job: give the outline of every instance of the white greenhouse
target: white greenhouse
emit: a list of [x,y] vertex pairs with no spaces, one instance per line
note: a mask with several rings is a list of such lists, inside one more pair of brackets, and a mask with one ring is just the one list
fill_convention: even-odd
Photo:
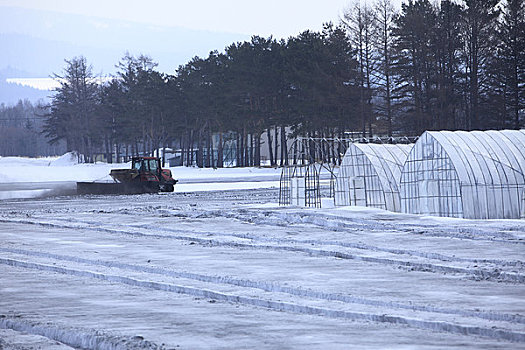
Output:
[[400,202],[399,182],[403,166],[413,144],[375,144],[371,143],[365,144],[351,143],[346,151],[336,178],[335,189],[335,206],[347,206],[352,205],[373,207],[397,212],[401,211]]
[[402,171],[400,184],[402,212],[438,216],[478,219],[519,218],[523,210],[525,182],[525,130],[504,130],[502,131],[475,131],[471,132],[459,131],[434,131],[426,132],[419,138],[408,157]]

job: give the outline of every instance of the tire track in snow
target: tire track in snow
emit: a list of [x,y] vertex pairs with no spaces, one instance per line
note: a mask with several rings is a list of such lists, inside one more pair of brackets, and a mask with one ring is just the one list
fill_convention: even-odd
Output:
[[100,227],[88,227],[81,225],[68,225],[18,219],[0,219],[0,222],[36,225],[46,227],[66,229],[78,229],[87,230],[145,238],[168,239],[193,242],[207,246],[233,248],[238,248],[262,250],[284,251],[288,252],[303,253],[315,257],[330,257],[342,259],[368,262],[403,268],[412,271],[426,272],[448,274],[462,274],[476,280],[481,280],[516,283],[525,283],[525,275],[501,271],[496,268],[491,270],[487,269],[476,268],[476,269],[401,260],[368,256],[343,252],[334,250],[318,249],[293,246],[260,244],[256,244],[233,242],[227,242],[214,239],[194,237],[195,236],[147,234],[139,232],[111,229]]
[[241,287],[258,289],[267,292],[279,292],[301,297],[306,297],[330,301],[337,301],[349,304],[356,304],[409,310],[436,313],[456,315],[493,321],[503,321],[511,323],[525,324],[525,317],[520,315],[514,315],[491,312],[461,310],[411,304],[406,304],[395,302],[388,302],[346,295],[322,292],[298,288],[288,287],[273,283],[234,278],[226,276],[213,276],[180,271],[167,270],[162,268],[108,261],[96,260],[71,256],[9,248],[0,248],[0,251],[10,253],[29,256],[46,258],[63,261],[74,262],[94,266],[99,266],[152,274],[172,277],[189,279],[207,283],[226,284]]
[[89,278],[139,287],[199,297],[274,310],[281,311],[355,321],[368,321],[401,325],[422,329],[450,333],[486,337],[494,339],[525,343],[525,333],[516,332],[507,330],[464,325],[438,321],[428,321],[399,316],[395,316],[383,314],[363,313],[308,306],[295,303],[275,301],[258,298],[235,295],[208,290],[172,284],[141,280],[128,277],[91,272],[91,271],[72,269],[11,259],[0,258],[0,263],[15,267],[59,273],[64,275]]
[[[124,208],[107,208],[91,211],[97,213],[132,215],[139,213],[146,213],[152,215],[199,218],[223,217],[248,222],[280,227],[292,224],[306,224],[319,227],[325,230],[340,231],[360,231],[364,230],[373,231],[387,231],[400,232],[412,235],[423,235],[431,237],[461,239],[495,242],[510,244],[525,244],[525,240],[514,237],[507,232],[500,232],[494,228],[484,229],[477,227],[467,227],[457,224],[452,225],[450,229],[442,230],[439,224],[425,222],[419,223],[398,221],[394,224],[384,221],[380,215],[377,220],[351,217],[334,214],[328,214],[316,212],[297,211],[293,208],[267,209],[238,209],[227,212],[223,210],[212,209],[206,210],[199,207],[199,210],[191,209],[192,203],[183,203],[177,206],[171,206],[163,204]],[[217,191],[213,193],[213,200],[242,200],[246,202],[247,198],[245,194],[240,195],[235,191]],[[267,190],[263,191],[249,191],[249,198],[254,196],[258,199],[262,198],[277,197],[276,193],[268,195]],[[85,212],[85,207],[81,206],[80,210],[62,209],[46,209],[45,212],[52,213],[70,213]],[[202,194],[186,193],[180,199],[184,200],[199,199],[204,196]],[[525,230],[525,225],[515,225],[510,230],[519,231]],[[189,210],[182,208],[188,206]],[[23,216],[26,212],[20,212]],[[210,194],[206,194],[207,199]]]

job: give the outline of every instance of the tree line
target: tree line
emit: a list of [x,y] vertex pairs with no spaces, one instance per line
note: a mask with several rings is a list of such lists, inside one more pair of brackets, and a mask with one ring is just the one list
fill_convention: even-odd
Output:
[[24,156],[28,157],[47,156],[52,156],[64,153],[65,148],[62,142],[51,145],[42,133],[45,117],[48,111],[45,106],[38,104],[34,105],[29,100],[20,100],[17,104],[10,106],[4,104],[0,104],[0,156]]
[[64,141],[68,150],[80,151],[90,161],[95,153],[105,153],[109,162],[139,154],[147,154],[164,147],[180,149],[183,163],[221,167],[226,146],[233,147],[237,166],[261,165],[261,143],[267,150],[271,165],[285,164],[288,158],[286,140],[295,136],[318,137],[344,137],[346,132],[362,136],[387,136],[418,135],[425,130],[463,130],[523,128],[525,120],[525,9],[523,0],[466,0],[461,3],[447,0],[434,4],[427,0],[408,0],[396,11],[389,0],[376,0],[372,6],[354,4],[346,10],[339,24],[326,24],[321,32],[306,31],[285,40],[253,36],[250,41],[233,43],[222,52],[214,51],[205,58],[195,57],[177,69],[173,75],[158,72],[154,61],[148,56],[126,54],[117,65],[118,73],[112,80],[99,83],[85,57],[67,60],[63,73],[55,76],[61,83],[52,100],[44,129],[51,142]]

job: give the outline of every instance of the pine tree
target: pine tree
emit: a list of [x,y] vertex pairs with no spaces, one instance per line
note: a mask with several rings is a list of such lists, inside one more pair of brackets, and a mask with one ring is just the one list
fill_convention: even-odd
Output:
[[525,121],[521,120],[520,116],[525,108],[525,2],[522,0],[507,0],[503,9],[503,17],[498,30],[499,45],[498,50],[498,59],[495,60],[497,66],[496,69],[499,73],[499,84],[504,87],[501,91],[503,103],[503,113],[504,127],[509,127],[517,129],[523,127]]
[[394,48],[394,68],[396,83],[394,91],[399,102],[399,107],[403,116],[403,121],[400,127],[405,133],[418,135],[429,128],[433,128],[432,121],[433,107],[435,95],[435,83],[436,65],[434,51],[437,17],[434,9],[428,0],[411,0],[402,5],[402,11],[396,19],[393,32],[395,37]]
[[380,101],[376,106],[380,120],[386,121],[386,132],[390,138],[393,134],[394,127],[393,88],[393,61],[392,57],[393,43],[394,38],[392,32],[394,24],[394,20],[396,13],[390,0],[378,0],[374,8],[375,24],[375,37],[373,42],[377,55],[378,62],[377,69],[377,90]]
[[486,102],[485,98],[489,87],[487,83],[488,74],[487,72],[489,63],[495,54],[496,40],[496,27],[499,14],[498,5],[499,0],[465,0],[466,7],[464,12],[463,21],[463,34],[465,39],[464,54],[466,73],[466,109],[467,123],[466,127],[470,130],[480,129],[490,116],[491,112]]
[[360,2],[356,2],[353,7],[344,13],[342,21],[349,32],[352,44],[357,51],[357,60],[359,65],[360,89],[360,111],[362,123],[361,131],[364,138],[367,132],[372,136],[372,126],[374,123],[374,118],[372,113],[373,81],[373,76],[377,64],[373,44],[374,30],[376,26],[374,14],[371,8],[366,5],[361,5]]
[[55,78],[59,81],[60,85],[56,90],[56,94],[52,98],[50,115],[48,117],[44,128],[44,132],[52,141],[65,140],[68,151],[78,151],[85,157],[85,161],[89,162],[93,161],[94,144],[93,141],[98,134],[99,126],[96,122],[96,114],[97,96],[98,88],[92,72],[92,67],[88,65],[85,57],[81,56],[65,61],[66,65],[62,75],[55,74]]
[[144,155],[150,154],[153,150],[155,140],[151,138],[153,132],[151,128],[161,127],[155,121],[156,116],[154,115],[156,107],[157,101],[151,98],[150,92],[152,81],[157,78],[159,73],[153,70],[158,65],[149,56],[143,55],[135,57],[127,53],[116,67],[120,70],[118,74],[124,95],[125,100],[123,103],[125,111],[121,125],[125,128],[124,133],[127,137],[126,142],[132,146],[133,154],[137,156],[140,152]]
[[437,68],[436,77],[436,103],[434,117],[435,119],[431,126],[437,129],[457,129],[464,123],[461,111],[461,93],[459,88],[461,81],[460,66],[461,68],[461,53],[462,45],[461,26],[462,10],[460,6],[449,0],[442,0],[438,12],[435,40],[434,54],[436,59]]

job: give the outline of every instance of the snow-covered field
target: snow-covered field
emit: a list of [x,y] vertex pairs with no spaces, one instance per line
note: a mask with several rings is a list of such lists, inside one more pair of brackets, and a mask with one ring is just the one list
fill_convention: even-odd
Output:
[[[92,180],[104,177],[114,165],[74,165],[67,159],[28,160],[0,157],[0,193],[7,193],[0,202],[0,349],[66,349],[71,348],[136,349],[525,349],[525,220],[480,221],[423,217],[357,207],[335,208],[325,199],[322,210],[277,206],[279,170],[270,169],[230,169],[208,170],[172,168],[180,183],[174,193],[121,196],[56,196],[56,189],[38,193],[36,182],[62,185],[78,180]],[[24,195],[11,193],[25,190]]]

